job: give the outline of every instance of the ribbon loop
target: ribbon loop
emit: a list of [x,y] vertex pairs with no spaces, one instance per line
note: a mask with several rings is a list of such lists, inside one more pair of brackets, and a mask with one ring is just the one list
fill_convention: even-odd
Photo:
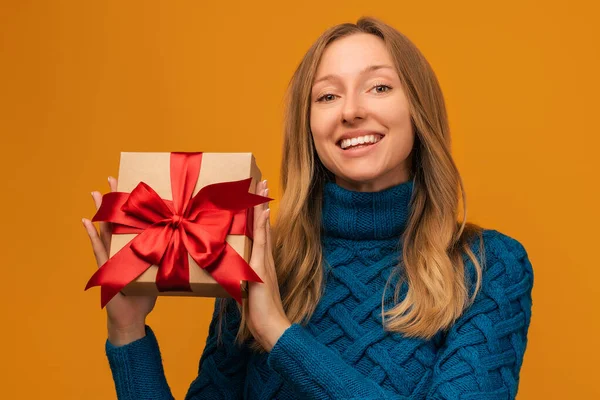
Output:
[[154,223],[163,219],[169,218],[174,214],[174,210],[168,205],[160,197],[150,186],[143,182],[140,182],[132,191],[122,207],[122,211],[129,215],[150,223]]

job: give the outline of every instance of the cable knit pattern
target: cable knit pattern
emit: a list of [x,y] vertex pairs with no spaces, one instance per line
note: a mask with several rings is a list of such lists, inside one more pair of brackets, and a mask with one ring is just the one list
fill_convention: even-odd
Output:
[[118,400],[159,399],[173,399],[165,377],[157,341],[152,330],[146,325],[146,337],[122,347],[113,346],[107,339],[105,349],[109,362],[116,388]]
[[[495,230],[484,230],[485,265],[482,287],[475,301],[447,332],[440,331],[430,340],[407,338],[401,334],[387,332],[382,329],[381,304],[385,284],[401,256],[399,238],[406,225],[414,182],[409,181],[379,192],[361,193],[347,190],[330,181],[324,186],[322,244],[325,261],[325,290],[314,314],[307,325],[294,324],[288,328],[268,354],[252,354],[246,347],[238,348],[233,341],[241,318],[232,299],[216,299],[215,313],[221,300],[228,303],[228,312],[223,345],[216,344],[216,312],[211,323],[205,349],[199,363],[198,377],[191,384],[186,399],[501,399],[514,399],[518,389],[519,375],[525,352],[532,305],[533,270],[524,247],[516,240]],[[165,381],[158,345],[151,330],[147,326],[147,336],[126,346],[114,347],[107,342],[107,352],[119,399],[173,399]],[[393,288],[397,281],[395,276],[385,294],[385,309],[393,307]],[[475,267],[465,255],[467,279],[475,281]],[[406,295],[407,287],[405,282],[401,287],[400,301]],[[476,256],[480,256],[477,242],[471,246]]]

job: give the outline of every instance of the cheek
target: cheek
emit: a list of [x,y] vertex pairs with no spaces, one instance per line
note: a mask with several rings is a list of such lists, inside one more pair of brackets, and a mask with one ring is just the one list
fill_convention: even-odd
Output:
[[317,148],[322,147],[324,142],[331,140],[335,132],[335,118],[333,115],[334,113],[321,110],[320,111],[312,112],[310,116],[310,126],[314,141]]
[[311,127],[312,126],[318,127],[321,131],[334,129],[339,115],[339,111],[338,107],[330,105],[329,107],[319,107],[311,111],[310,118]]
[[376,108],[376,112],[381,120],[391,129],[398,129],[405,130],[411,126],[410,115],[406,102],[399,100],[387,102],[386,104],[381,104]]
[[414,133],[408,107],[405,101],[395,101],[378,108],[377,114],[380,121],[388,129],[391,134],[389,138],[391,144],[393,141],[393,146],[398,151],[397,155],[401,157],[405,156],[405,151],[410,151],[412,148],[414,140]]

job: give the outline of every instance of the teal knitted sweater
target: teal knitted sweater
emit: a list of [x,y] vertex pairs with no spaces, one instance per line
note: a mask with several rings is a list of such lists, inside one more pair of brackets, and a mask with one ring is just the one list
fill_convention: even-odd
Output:
[[[197,377],[191,384],[185,399],[495,399],[515,399],[531,316],[533,277],[532,267],[525,249],[518,241],[495,230],[484,230],[485,265],[481,289],[474,302],[448,331],[439,331],[432,339],[409,338],[399,333],[387,332],[382,328],[381,303],[386,281],[397,264],[402,250],[398,243],[407,221],[414,182],[409,181],[379,192],[355,192],[328,181],[324,189],[322,216],[322,241],[325,281],[324,294],[307,325],[294,324],[286,330],[270,352],[261,355],[233,344],[240,317],[233,299],[217,299],[204,350],[200,359]],[[173,399],[164,373],[157,339],[150,327],[146,326],[146,337],[118,348],[106,340],[106,351],[119,400]],[[221,345],[216,340],[216,313],[222,300],[227,302],[228,311]],[[393,307],[393,284],[399,280],[395,274],[385,292],[385,310]],[[465,255],[467,279],[474,284],[475,274],[472,262]],[[476,240],[471,247],[480,261],[479,244]],[[406,283],[402,283],[400,301],[407,294]]]

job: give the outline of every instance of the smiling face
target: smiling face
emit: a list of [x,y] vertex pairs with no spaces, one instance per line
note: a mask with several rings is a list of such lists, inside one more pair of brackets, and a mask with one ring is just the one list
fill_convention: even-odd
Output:
[[[329,44],[325,50],[318,66],[311,93],[310,110],[310,125],[317,153],[324,166],[335,175],[337,184],[349,190],[369,192],[380,191],[408,180],[410,175],[411,153],[414,141],[414,134],[410,118],[408,101],[401,87],[400,80],[383,40],[374,35],[360,33],[341,38]],[[361,147],[342,149],[339,140],[347,136],[354,138],[369,136],[373,139],[382,138],[377,144],[366,143]],[[359,144],[363,139],[355,139]]]

